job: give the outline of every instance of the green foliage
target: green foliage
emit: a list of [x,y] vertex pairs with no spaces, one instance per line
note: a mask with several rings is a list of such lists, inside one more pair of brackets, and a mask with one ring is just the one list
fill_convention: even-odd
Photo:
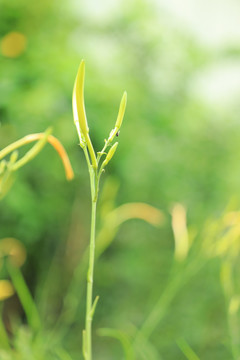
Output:
[[[229,79],[227,69],[235,70],[230,79],[238,87],[239,40],[211,46],[196,37],[186,21],[181,22],[162,1],[153,2],[144,0],[111,2],[104,0],[99,8],[96,1],[83,3],[73,0],[62,3],[44,0],[38,3],[27,0],[0,0],[0,123],[0,143],[2,148],[30,133],[38,133],[52,125],[54,133],[66,147],[76,173],[76,181],[66,185],[59,160],[47,145],[35,160],[16,172],[14,185],[2,200],[0,210],[0,237],[16,237],[26,246],[27,260],[21,271],[39,312],[45,330],[39,335],[39,345],[35,345],[32,336],[24,335],[25,353],[29,351],[32,359],[45,342],[46,334],[51,333],[52,347],[60,350],[51,355],[54,360],[65,348],[73,360],[79,359],[79,334],[84,324],[84,288],[78,293],[78,284],[83,283],[87,245],[90,207],[88,175],[76,143],[76,136],[71,119],[71,93],[79,59],[84,58],[89,67],[85,101],[94,148],[101,149],[104,145],[103,140],[117,115],[116,111],[119,101],[119,93],[126,88],[128,92],[127,120],[120,134],[121,151],[117,151],[107,170],[115,177],[120,185],[113,202],[109,200],[114,187],[107,186],[109,194],[103,195],[97,231],[100,243],[94,295],[101,295],[95,316],[94,333],[95,355],[97,359],[122,359],[122,350],[115,340],[99,338],[95,333],[98,328],[115,328],[132,340],[137,333],[141,344],[134,348],[139,358],[172,360],[185,358],[179,347],[179,337],[202,359],[233,359],[238,357],[239,292],[238,281],[239,276],[238,237],[236,227],[223,227],[224,209],[231,198],[235,204],[231,209],[236,212],[239,207],[239,101],[238,90],[235,101],[224,82]],[[192,23],[201,24],[201,30],[208,29],[208,16],[211,21],[209,36],[215,34],[215,24],[220,18],[222,33],[229,33],[233,28],[236,11],[232,1],[225,3],[226,9],[222,18],[217,16],[212,4],[202,1],[206,8],[202,19],[198,8],[181,7],[183,12],[191,14]],[[165,215],[165,223],[159,228],[132,218],[120,224],[115,221],[123,205],[129,203],[144,202],[162,210]],[[180,256],[174,251],[175,242],[169,211],[177,201],[187,210],[188,252]],[[9,58],[3,54],[2,41],[10,32],[20,32],[26,41],[19,56]],[[25,315],[15,306],[17,323],[26,323]],[[5,302],[4,317],[9,314],[10,300]],[[2,358],[13,357],[13,353],[3,350]],[[221,20],[230,18],[231,26],[226,26]],[[19,159],[28,151],[19,148]],[[23,330],[32,334],[29,326]],[[219,2],[217,12],[222,10]],[[47,358],[47,349],[42,357]],[[64,360],[70,357],[62,354]]]

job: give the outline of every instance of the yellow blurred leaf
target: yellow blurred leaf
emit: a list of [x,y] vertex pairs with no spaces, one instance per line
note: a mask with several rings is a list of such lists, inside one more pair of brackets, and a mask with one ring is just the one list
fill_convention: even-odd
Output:
[[0,258],[2,257],[9,256],[13,265],[17,266],[18,267],[22,266],[25,261],[26,257],[26,252],[24,246],[17,239],[13,238],[4,238],[0,240]]
[[188,253],[189,247],[189,239],[187,226],[186,219],[186,210],[185,208],[182,204],[178,203],[173,206],[172,211],[172,227],[174,236],[175,244],[175,252],[174,256],[177,261],[183,261],[186,257]]
[[14,289],[11,283],[7,280],[0,280],[0,300],[4,300],[9,297],[13,295],[14,293]]
[[20,56],[25,50],[27,41],[25,35],[19,32],[10,32],[2,38],[1,43],[1,53],[6,57],[14,58]]

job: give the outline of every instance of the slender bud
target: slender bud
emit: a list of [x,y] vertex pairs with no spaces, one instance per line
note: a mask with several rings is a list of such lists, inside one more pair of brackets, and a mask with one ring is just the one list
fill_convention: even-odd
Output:
[[118,142],[116,142],[116,144],[115,142],[113,146],[112,146],[107,154],[107,155],[104,161],[103,162],[103,167],[105,167],[109,162],[112,158],[117,148],[118,144]]
[[11,155],[10,158],[9,164],[10,162],[10,164],[14,164],[16,161],[18,157],[18,151],[16,150],[14,150]]
[[127,99],[127,92],[125,91],[122,97],[120,105],[118,114],[115,126],[116,128],[120,129],[123,119],[126,107]]
[[76,126],[78,134],[80,141],[80,147],[84,147],[87,145],[92,162],[93,168],[97,169],[97,162],[95,152],[90,139],[89,134],[89,130],[86,115],[84,101],[84,89],[85,67],[85,62],[82,60],[80,64],[75,82],[73,90],[72,104],[73,108],[73,112],[74,122]]
[[74,86],[73,91],[72,102],[73,112],[74,122],[77,128],[80,138],[81,140],[81,135],[86,136],[86,135],[89,131],[86,115],[84,101],[84,88],[85,68],[85,64],[84,60],[82,60],[79,67]]
[[118,114],[117,119],[115,125],[115,126],[111,131],[109,135],[108,142],[109,143],[111,143],[112,142],[114,138],[117,134],[118,133],[122,123],[125,112],[127,100],[127,92],[125,91],[123,95],[121,100]]

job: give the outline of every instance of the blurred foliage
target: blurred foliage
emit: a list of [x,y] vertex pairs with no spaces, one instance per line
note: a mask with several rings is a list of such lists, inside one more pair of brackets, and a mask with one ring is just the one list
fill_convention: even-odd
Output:
[[[27,260],[21,270],[39,310],[45,329],[39,340],[32,338],[31,331],[16,325],[16,348],[32,349],[29,356],[21,355],[23,359],[31,358],[42,349],[45,359],[47,351],[41,344],[57,344],[53,359],[68,359],[65,348],[73,360],[79,358],[79,341],[83,324],[84,301],[80,301],[85,290],[83,285],[75,286],[71,300],[77,315],[69,323],[67,314],[61,315],[67,291],[88,243],[90,200],[87,171],[72,120],[71,99],[74,80],[80,60],[84,57],[86,64],[85,99],[89,126],[95,147],[100,149],[115,121],[120,97],[125,88],[129,94],[125,120],[119,138],[119,149],[105,177],[112,175],[120,185],[112,206],[103,193],[101,208],[104,216],[125,203],[144,202],[162,210],[167,220],[160,229],[136,219],[126,222],[114,233],[115,239],[98,260],[96,268],[95,294],[101,295],[96,315],[95,328],[113,328],[116,334],[127,334],[132,340],[165,291],[171,292],[171,299],[148,341],[140,341],[145,346],[140,357],[148,359],[184,359],[189,351],[206,360],[237,358],[239,342],[236,338],[238,325],[239,291],[237,284],[239,254],[232,260],[239,238],[237,230],[231,234],[232,242],[230,250],[222,240],[217,249],[215,242],[227,232],[227,227],[217,231],[214,227],[221,227],[220,216],[231,198],[233,211],[238,210],[240,173],[239,169],[240,137],[239,114],[239,39],[226,42],[221,46],[212,46],[201,41],[166,8],[166,2],[141,0],[111,2],[104,0],[101,4],[94,0],[88,2],[43,0],[37,3],[26,0],[0,0],[0,143],[2,148],[29,133],[40,132],[53,125],[53,133],[66,147],[76,175],[75,180],[70,184],[66,182],[59,160],[50,146],[46,146],[37,158],[18,172],[17,180],[9,193],[1,202],[0,212],[1,238],[12,237],[19,239],[26,246]],[[188,219],[188,251],[180,255],[174,254],[174,244],[186,237],[181,235],[177,240],[171,228],[171,215],[175,203],[180,203]],[[97,359],[121,359],[122,351],[115,339],[99,338],[95,332],[94,346]],[[208,10],[203,17],[196,6],[195,18],[203,19],[202,26],[212,34],[217,17],[214,10],[220,11],[222,2],[212,5],[203,1]],[[178,271],[196,263],[196,272],[186,281],[176,280],[176,291],[170,290],[175,274],[171,268],[176,262]],[[18,322],[27,322],[16,297],[4,303],[3,311],[6,317],[12,310]],[[223,16],[230,18],[235,12],[235,1],[231,0]],[[196,251],[191,253],[190,245],[193,238]],[[109,199],[115,190],[108,184]],[[101,217],[97,228],[103,229],[104,221]],[[183,9],[187,13],[188,2],[184,2]],[[211,23],[209,29],[206,15],[210,16]],[[52,339],[49,343],[45,342],[45,335]],[[7,353],[2,358],[11,359],[11,355]]]

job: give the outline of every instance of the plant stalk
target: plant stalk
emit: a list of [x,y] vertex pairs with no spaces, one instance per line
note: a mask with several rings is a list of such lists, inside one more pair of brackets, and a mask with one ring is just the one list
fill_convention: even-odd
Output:
[[86,307],[86,315],[85,324],[84,341],[83,348],[84,356],[86,360],[92,360],[92,322],[94,310],[93,295],[93,281],[94,271],[95,249],[95,240],[96,218],[97,192],[98,192],[96,185],[96,180],[97,174],[91,165],[89,169],[91,186],[91,195],[92,199],[91,210],[91,230],[90,234],[89,257],[89,262],[87,276],[87,284]]
[[19,298],[26,315],[29,324],[32,329],[36,332],[40,330],[41,326],[41,322],[39,314],[31,294],[20,270],[16,267],[10,263],[10,260],[7,265],[8,272],[10,276],[12,282],[16,290],[16,292]]
[[[109,162],[115,153],[118,143],[113,144],[109,151],[105,154],[105,149],[110,146],[114,138],[117,134],[121,126],[125,110],[127,96],[125,92],[121,101],[117,119],[114,129],[110,133],[108,140],[105,140],[105,144],[102,151],[97,153],[97,158],[90,138],[88,125],[85,111],[84,96],[85,61],[82,60],[79,67],[73,90],[72,102],[73,108],[73,115],[74,121],[80,141],[80,145],[84,152],[88,167],[90,177],[91,193],[92,206],[91,213],[91,226],[89,252],[89,261],[87,277],[86,313],[85,326],[83,333],[83,354],[85,360],[92,360],[92,321],[94,313],[99,297],[97,296],[93,302],[93,284],[95,252],[95,239],[96,217],[96,209],[100,177],[104,170],[104,168]],[[99,167],[99,162],[103,155],[107,156]]]

